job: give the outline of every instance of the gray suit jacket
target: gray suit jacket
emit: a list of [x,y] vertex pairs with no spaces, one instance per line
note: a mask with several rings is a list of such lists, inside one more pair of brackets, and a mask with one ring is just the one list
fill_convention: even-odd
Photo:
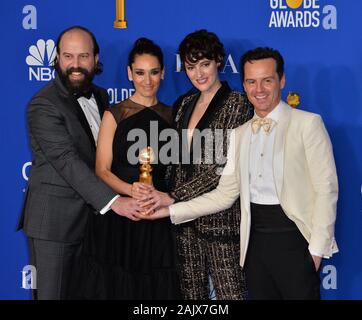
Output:
[[[27,235],[34,238],[56,241],[72,242],[80,240],[83,236],[88,215],[92,212],[101,210],[117,194],[94,174],[95,156],[95,143],[87,121],[76,99],[70,95],[58,77],[34,96],[29,105],[27,111],[30,142],[33,155],[33,162],[28,184],[28,188],[21,218],[17,229],[23,228]],[[107,92],[98,86],[92,87],[102,117],[104,109],[108,104]]]

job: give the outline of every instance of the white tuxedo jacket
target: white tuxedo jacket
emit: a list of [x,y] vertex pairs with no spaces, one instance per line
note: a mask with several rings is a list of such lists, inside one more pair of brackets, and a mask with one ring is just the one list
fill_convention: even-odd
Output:
[[[274,144],[273,163],[282,163],[282,169],[279,173],[273,165],[274,178],[279,201],[286,215],[294,221],[300,231],[308,242],[310,251],[329,257],[338,250],[334,237],[334,228],[336,216],[336,206],[338,195],[338,183],[331,142],[320,115],[295,109],[281,101],[281,117],[273,130],[277,130]],[[240,239],[240,266],[244,265],[249,240],[250,228],[249,153],[251,134],[251,121],[233,130],[231,135],[227,162],[217,188],[210,192],[189,201],[172,204],[173,216],[173,223],[178,224],[192,220],[201,216],[212,214],[230,207],[240,194],[241,212]]]

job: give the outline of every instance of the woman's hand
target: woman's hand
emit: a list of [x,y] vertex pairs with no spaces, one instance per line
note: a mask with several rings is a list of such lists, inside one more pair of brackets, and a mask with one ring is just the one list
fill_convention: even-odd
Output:
[[172,204],[173,204],[175,200],[169,196],[169,194],[154,189],[148,194],[147,199],[146,199],[142,201],[139,201],[140,207],[145,209],[145,214],[148,215],[152,213],[157,209],[161,207],[167,207]]
[[168,217],[170,216],[169,208],[167,207],[162,207],[150,214],[146,214],[136,213],[135,215],[138,219],[147,220],[155,220]]
[[141,200],[146,201],[144,200],[148,199],[150,192],[155,189],[154,188],[152,185],[147,184],[138,182],[134,182],[132,185],[131,190],[131,194],[132,198],[137,200]]

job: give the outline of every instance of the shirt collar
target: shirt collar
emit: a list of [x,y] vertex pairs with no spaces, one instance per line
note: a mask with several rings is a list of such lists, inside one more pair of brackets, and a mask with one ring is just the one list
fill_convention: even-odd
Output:
[[[280,118],[281,108],[282,100],[280,100],[278,104],[266,117],[271,119],[275,121],[277,123]],[[254,112],[254,116],[253,119],[261,118]]]

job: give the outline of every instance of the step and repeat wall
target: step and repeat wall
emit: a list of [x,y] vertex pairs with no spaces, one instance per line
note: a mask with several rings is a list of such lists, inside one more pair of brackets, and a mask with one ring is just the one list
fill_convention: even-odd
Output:
[[153,40],[161,46],[164,52],[166,73],[159,92],[159,99],[171,105],[177,97],[190,89],[191,85],[182,70],[177,52],[178,45],[185,35],[198,29],[205,28],[216,33],[225,45],[226,54],[225,65],[221,72],[221,80],[227,80],[233,89],[242,90],[239,69],[240,56],[247,50],[257,46],[268,46],[278,49],[285,58],[287,83],[283,93],[284,100],[290,90],[297,92],[302,99],[298,108],[322,114],[333,144],[339,180],[340,192],[336,228],[336,237],[341,251],[329,260],[324,260],[320,273],[323,299],[362,299],[362,179],[361,175],[362,169],[362,43],[361,22],[362,2],[338,0],[182,0],[178,1],[160,0],[124,0],[127,29],[117,29],[112,26],[116,17],[116,1],[78,0],[47,1],[43,0],[4,0],[1,5],[1,68],[4,72],[0,78],[2,99],[1,110],[1,150],[0,169],[1,173],[0,258],[0,299],[31,299],[29,286],[26,280],[29,274],[26,238],[22,232],[16,232],[16,225],[19,217],[32,159],[28,141],[25,115],[27,103],[36,92],[54,77],[52,62],[56,53],[55,42],[59,33],[71,25],[83,25],[95,33],[101,48],[100,59],[104,66],[104,72],[94,80],[97,84],[108,89],[110,103],[116,103],[130,96],[133,92],[132,83],[128,82],[126,70],[128,52],[136,39],[144,36]]

